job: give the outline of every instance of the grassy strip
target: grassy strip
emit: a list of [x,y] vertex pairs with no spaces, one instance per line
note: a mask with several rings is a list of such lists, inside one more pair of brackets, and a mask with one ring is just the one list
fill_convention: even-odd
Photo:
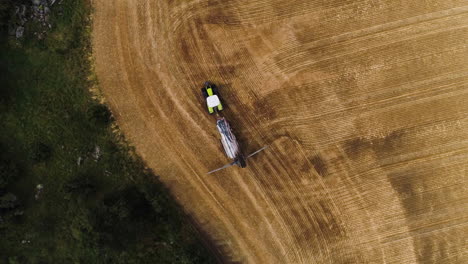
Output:
[[1,125],[0,150],[0,263],[213,263],[213,258],[200,241],[195,230],[164,188],[133,153],[120,136],[112,132],[112,118],[108,109],[92,98],[89,88],[96,83],[88,78],[92,75],[88,59],[90,52],[89,16],[91,8],[87,0],[64,0],[61,5],[63,16],[51,15],[53,27],[44,40],[37,40],[31,33],[35,25],[27,26],[25,38],[20,42],[7,37],[4,29],[1,34],[0,55],[0,119]]

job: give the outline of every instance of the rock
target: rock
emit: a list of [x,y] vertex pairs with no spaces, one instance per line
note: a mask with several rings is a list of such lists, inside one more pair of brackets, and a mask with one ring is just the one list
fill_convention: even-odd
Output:
[[45,187],[41,184],[39,184],[36,186],[36,190],[35,199],[37,200],[39,199],[44,188]]
[[15,35],[17,39],[22,37],[24,33],[24,27],[20,26],[16,28],[16,32]]
[[16,210],[14,213],[15,216],[20,216],[24,215],[24,211],[20,210]]
[[26,12],[27,8],[26,5],[21,5],[21,12],[20,10],[19,14],[21,17],[25,17],[26,16]]
[[20,25],[23,26],[24,26],[27,21],[26,14],[27,9],[26,5],[21,5],[21,7],[17,7],[17,15],[20,21]]
[[100,157],[101,157],[100,148],[101,147],[97,146],[96,145],[94,153],[92,155],[96,162]]
[[[24,4],[15,6],[15,15],[17,19],[15,24],[13,24],[14,29],[12,31],[9,27],[9,33],[19,39],[24,36],[24,28],[27,23],[32,23],[38,26],[32,28],[34,32],[30,33],[34,35],[39,39],[43,39],[47,34],[47,32],[53,27],[49,21],[50,16],[53,12],[57,13],[56,11],[51,9],[52,5],[61,3],[61,1],[51,0],[30,0],[31,4]],[[45,32],[40,32],[43,30]]]

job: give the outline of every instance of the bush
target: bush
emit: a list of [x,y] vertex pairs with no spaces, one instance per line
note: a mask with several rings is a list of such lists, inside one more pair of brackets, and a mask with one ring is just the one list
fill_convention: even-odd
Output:
[[64,187],[65,191],[66,192],[71,194],[78,195],[86,197],[90,194],[95,192],[95,187],[92,183],[89,177],[83,176],[79,176],[67,182]]
[[7,158],[3,155],[0,158],[0,194],[2,189],[3,189],[18,175],[19,171],[17,164],[11,159]]
[[98,105],[93,106],[90,111],[91,111],[91,117],[95,122],[97,124],[106,125],[110,124],[113,120],[112,115],[108,107],[102,104],[98,104]]
[[0,196],[0,210],[6,210],[4,211],[10,210],[16,208],[19,204],[19,202],[17,198],[14,194],[10,193],[3,194],[5,195]]

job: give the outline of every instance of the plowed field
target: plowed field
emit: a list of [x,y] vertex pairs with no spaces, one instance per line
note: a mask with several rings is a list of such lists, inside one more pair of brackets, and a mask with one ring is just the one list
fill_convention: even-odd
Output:
[[[167,185],[178,200],[235,262],[259,263],[467,263],[468,211],[468,6],[465,0],[231,0],[94,0],[94,49],[97,73],[101,88],[127,138],[147,163]],[[248,160],[247,169],[234,167],[209,175],[205,173],[229,162],[223,153],[213,116],[208,116],[200,90],[206,79],[218,84],[225,107],[224,113],[247,154],[267,144],[271,147]]]

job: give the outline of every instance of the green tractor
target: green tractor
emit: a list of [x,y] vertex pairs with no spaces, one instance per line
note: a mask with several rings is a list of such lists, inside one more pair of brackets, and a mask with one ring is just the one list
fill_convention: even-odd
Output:
[[204,97],[206,101],[209,114],[212,114],[216,112],[221,111],[223,110],[223,106],[218,95],[218,88],[213,84],[209,82],[205,82],[205,86],[201,89]]

